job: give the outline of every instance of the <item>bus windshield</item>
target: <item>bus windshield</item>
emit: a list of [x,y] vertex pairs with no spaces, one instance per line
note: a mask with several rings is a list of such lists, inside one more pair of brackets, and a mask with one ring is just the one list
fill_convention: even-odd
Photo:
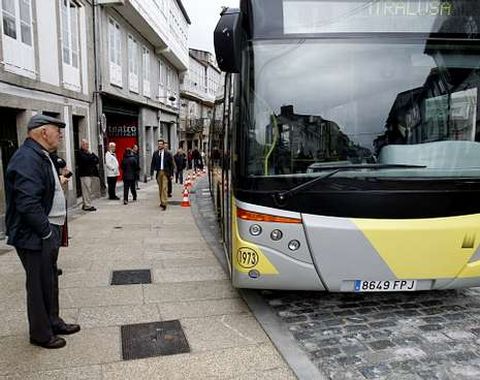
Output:
[[480,46],[477,40],[450,40],[427,37],[376,37],[371,38],[355,37],[344,39],[334,38],[254,40],[245,55],[249,57],[244,69],[250,79],[243,87],[245,103],[243,118],[247,131],[247,157],[245,169],[247,176],[314,176],[319,174],[324,166],[359,164],[409,165],[418,167],[371,171],[342,171],[334,177],[393,177],[480,178],[480,134],[477,128],[480,75]]

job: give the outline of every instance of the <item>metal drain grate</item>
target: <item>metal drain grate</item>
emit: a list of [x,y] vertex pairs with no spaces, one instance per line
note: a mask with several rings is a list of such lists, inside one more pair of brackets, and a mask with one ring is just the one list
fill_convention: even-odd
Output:
[[111,285],[119,285],[140,284],[147,284],[151,283],[151,270],[121,270],[119,271],[113,271]]
[[190,352],[190,348],[180,323],[177,319],[172,321],[156,322],[121,326],[122,348],[123,360],[128,360],[167,355],[171,355]]

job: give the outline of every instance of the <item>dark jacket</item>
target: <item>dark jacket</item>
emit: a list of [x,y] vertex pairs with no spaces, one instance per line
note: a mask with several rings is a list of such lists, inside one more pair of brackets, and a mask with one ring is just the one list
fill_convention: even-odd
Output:
[[83,149],[79,149],[77,156],[78,172],[79,177],[98,177],[98,170],[97,166],[99,162],[98,157],[93,153],[89,153]]
[[126,154],[125,154],[121,164],[122,169],[123,173],[123,180],[126,181],[132,181],[136,179],[139,168],[139,167],[137,159],[133,153],[128,153]]
[[186,167],[186,157],[184,153],[176,153],[173,158],[174,158],[175,163],[177,172],[178,171],[181,171],[185,169]]
[[18,248],[34,250],[40,250],[42,246],[42,237],[48,236],[51,231],[48,216],[52,207],[55,188],[55,181],[50,160],[46,156],[42,147],[32,139],[27,138],[24,143],[15,153],[9,163],[6,174],[6,231],[8,238],[7,243]]
[[[169,178],[173,176],[173,167],[174,169],[173,159],[171,153],[167,151],[164,151],[164,170]],[[158,172],[160,170],[161,166],[161,157],[159,153],[159,150],[156,150],[153,155],[151,164],[151,168],[150,172],[153,177],[154,171]]]

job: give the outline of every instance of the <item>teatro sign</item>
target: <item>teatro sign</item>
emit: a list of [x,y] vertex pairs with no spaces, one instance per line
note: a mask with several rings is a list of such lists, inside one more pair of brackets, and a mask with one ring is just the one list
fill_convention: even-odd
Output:
[[136,137],[137,135],[137,126],[133,125],[112,125],[108,126],[108,136],[111,137]]

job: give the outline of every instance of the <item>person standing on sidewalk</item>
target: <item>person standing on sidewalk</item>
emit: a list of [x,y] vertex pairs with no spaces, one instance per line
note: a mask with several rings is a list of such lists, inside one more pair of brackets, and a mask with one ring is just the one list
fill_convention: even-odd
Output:
[[140,188],[138,184],[140,177],[140,165],[139,152],[138,145],[135,144],[132,149],[132,151],[137,161],[137,167],[138,169],[135,178],[135,186],[136,190],[139,190]]
[[82,197],[83,203],[82,210],[87,211],[96,211],[96,209],[92,204],[92,182],[94,178],[99,176],[97,165],[98,165],[99,161],[98,157],[94,153],[89,150],[89,142],[85,139],[81,139],[81,147],[78,153],[77,160],[78,158],[78,174],[80,178],[81,183]]
[[62,135],[61,130],[66,126],[62,121],[45,115],[37,114],[31,118],[27,126],[28,136],[24,143],[15,153],[9,163],[6,174],[6,220],[7,244],[14,246],[26,272],[27,311],[29,324],[30,343],[49,349],[60,348],[66,346],[66,340],[56,335],[72,334],[80,331],[80,326],[75,324],[67,324],[59,317],[58,296],[58,276],[56,265],[61,239],[60,227],[64,224],[66,213],[66,203],[61,183],[69,180],[64,176],[58,176],[56,167],[49,155],[58,149]]
[[[167,193],[168,198],[172,197],[173,187],[173,174],[175,170],[175,161],[173,161],[174,167],[172,171],[172,175],[168,178]],[[165,142],[164,147],[165,150],[171,155],[169,148],[169,143],[167,142]]]
[[150,171],[152,178],[156,171],[156,177],[159,188],[160,206],[162,210],[166,210],[168,201],[167,186],[168,188],[168,178],[171,178],[173,174],[173,159],[170,153],[165,150],[165,143],[163,139],[159,139],[158,142],[158,150],[153,154]]
[[138,163],[136,158],[131,148],[127,148],[124,157],[122,161],[122,165],[124,188],[124,193],[123,197],[124,201],[124,205],[128,205],[128,199],[129,189],[131,192],[133,197],[133,201],[136,201],[137,197],[135,182],[136,176],[138,172]]
[[106,175],[107,175],[108,191],[109,198],[107,199],[113,200],[117,200],[121,199],[116,195],[116,187],[117,179],[119,175],[119,163],[115,154],[116,148],[116,144],[112,142],[109,145],[109,149],[106,153],[105,157]]
[[175,170],[175,183],[178,183],[183,184],[183,172],[186,167],[186,158],[184,153],[183,152],[182,148],[179,148],[174,156]]

